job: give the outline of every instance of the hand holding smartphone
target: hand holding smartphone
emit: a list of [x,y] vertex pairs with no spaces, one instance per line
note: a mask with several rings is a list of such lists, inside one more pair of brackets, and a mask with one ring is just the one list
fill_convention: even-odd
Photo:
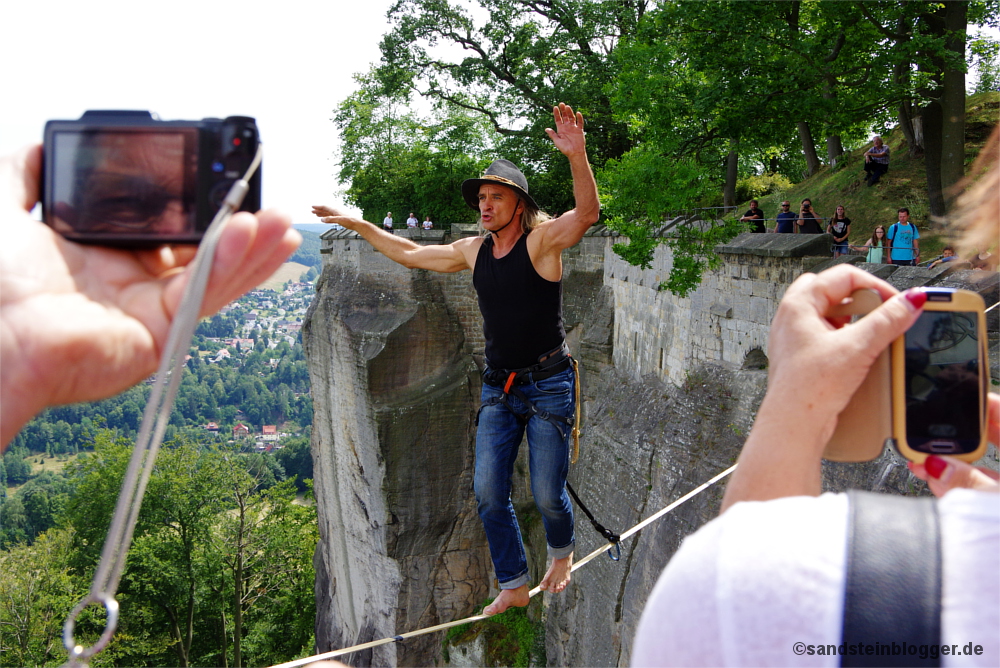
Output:
[[[986,415],[988,376],[985,313],[985,304],[980,296],[970,291],[947,288],[928,288],[923,312],[911,328],[880,355],[862,384],[838,419],[838,426],[824,453],[826,459],[845,462],[869,461],[880,455],[885,441],[890,440],[901,455],[919,464],[932,454],[950,455],[970,463],[983,456],[987,448]],[[876,291],[858,290],[850,302],[839,307],[832,315],[865,315],[882,302]]]

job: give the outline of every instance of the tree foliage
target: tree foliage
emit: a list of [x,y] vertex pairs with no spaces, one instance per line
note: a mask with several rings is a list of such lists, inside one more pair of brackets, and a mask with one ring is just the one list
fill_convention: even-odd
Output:
[[[121,607],[120,629],[106,654],[117,665],[262,665],[276,663],[310,648],[314,610],[312,598],[312,555],[318,536],[313,506],[296,504],[293,484],[275,480],[275,464],[269,455],[241,454],[200,447],[194,443],[181,440],[166,444],[157,459],[140,515],[118,597]],[[71,562],[78,573],[89,575],[98,557],[130,452],[128,444],[106,432],[99,434],[93,454],[83,459],[74,474],[75,492],[65,514],[66,523],[76,528]],[[269,637],[279,627],[285,631]]]
[[[820,168],[815,142],[826,142],[826,162],[834,168],[842,152],[861,148],[871,133],[901,123],[911,151],[923,151],[915,126],[924,115],[923,133],[932,150],[954,158],[956,134],[931,113],[951,98],[964,63],[965,27],[954,28],[959,14],[978,26],[997,22],[997,2],[829,2],[812,0],[784,2],[593,0],[479,0],[473,5],[445,0],[399,0],[389,12],[390,27],[381,44],[382,60],[360,79],[361,89],[340,109],[364,123],[340,123],[345,147],[342,176],[355,202],[372,201],[371,209],[400,209],[385,193],[398,202],[415,199],[408,189],[418,178],[395,165],[389,153],[421,162],[429,173],[437,169],[428,158],[439,145],[423,127],[407,106],[418,95],[434,104],[438,123],[451,123],[456,112],[474,131],[439,151],[507,158],[522,166],[539,201],[555,213],[573,206],[567,165],[550,146],[542,130],[549,123],[551,104],[564,100],[586,114],[589,154],[596,168],[610,223],[631,240],[617,247],[630,262],[646,263],[659,237],[651,235],[671,213],[693,205],[735,204],[739,179],[778,171],[793,182]],[[670,240],[680,265],[669,284],[687,288],[710,257],[712,239],[692,229]],[[940,175],[951,169],[935,155],[928,160],[930,199],[940,198]],[[970,50],[987,72],[982,85],[990,85],[991,44],[982,40]]]

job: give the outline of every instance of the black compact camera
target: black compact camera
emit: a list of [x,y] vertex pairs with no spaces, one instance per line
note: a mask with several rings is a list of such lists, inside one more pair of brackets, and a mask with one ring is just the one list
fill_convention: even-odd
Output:
[[[65,237],[76,242],[135,248],[150,247],[166,244],[198,244],[220,207],[233,182],[243,177],[254,158],[260,141],[255,119],[248,117],[209,118],[198,121],[161,121],[148,111],[88,111],[77,121],[49,121],[45,126],[42,198],[43,221]],[[261,173],[259,166],[251,180],[240,210],[255,212],[260,209]]]

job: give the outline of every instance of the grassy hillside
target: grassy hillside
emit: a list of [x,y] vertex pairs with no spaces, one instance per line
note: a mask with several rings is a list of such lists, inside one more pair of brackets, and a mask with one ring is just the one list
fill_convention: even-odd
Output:
[[[860,246],[869,238],[876,224],[889,225],[897,220],[897,208],[909,207],[912,222],[916,223],[921,233],[921,257],[927,261],[938,254],[947,241],[939,229],[934,229],[928,216],[925,169],[923,158],[909,158],[903,134],[897,128],[884,138],[891,150],[890,168],[878,184],[870,188],[864,183],[863,154],[867,147],[850,152],[841,158],[835,168],[824,166],[816,175],[784,191],[758,198],[767,218],[773,218],[780,209],[779,204],[785,197],[792,202],[792,211],[796,212],[801,199],[810,197],[817,214],[823,217],[832,217],[838,204],[845,206],[847,216],[852,220],[850,241]],[[967,101],[966,142],[966,165],[971,164],[1000,118],[1000,93],[990,92],[969,97]],[[738,209],[741,214],[749,207],[743,206]],[[818,139],[817,150],[823,149]]]

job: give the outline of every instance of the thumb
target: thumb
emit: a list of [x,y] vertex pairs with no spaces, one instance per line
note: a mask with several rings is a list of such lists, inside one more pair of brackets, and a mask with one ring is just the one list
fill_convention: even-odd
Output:
[[926,291],[914,288],[895,295],[869,314],[854,324],[851,331],[858,345],[864,349],[881,350],[890,342],[896,339],[908,330],[919,316],[927,298]]

